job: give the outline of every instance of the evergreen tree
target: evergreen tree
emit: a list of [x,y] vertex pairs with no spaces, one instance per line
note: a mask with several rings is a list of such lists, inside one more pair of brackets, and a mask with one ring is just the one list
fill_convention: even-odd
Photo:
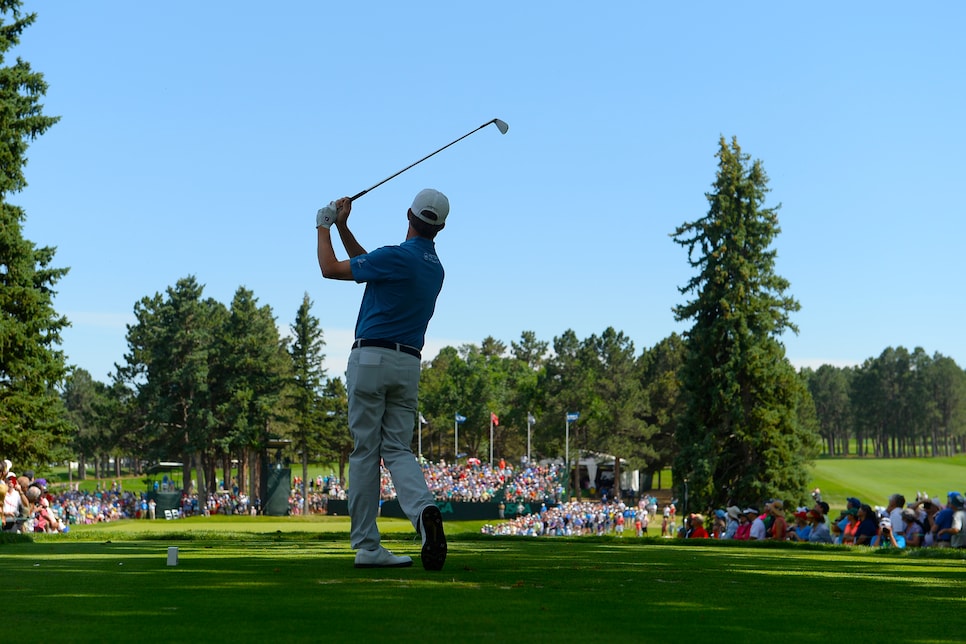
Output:
[[0,0],[0,12],[5,17],[0,24],[0,427],[0,453],[20,466],[38,469],[65,457],[63,449],[69,439],[70,429],[61,397],[55,388],[63,382],[68,372],[63,351],[58,349],[62,329],[68,325],[67,319],[55,312],[53,305],[54,286],[67,272],[67,268],[52,268],[54,248],[38,247],[21,235],[25,212],[8,201],[10,196],[21,191],[27,184],[24,172],[28,145],[59,119],[43,115],[40,100],[47,88],[42,74],[34,72],[28,63],[18,57],[13,65],[2,65],[7,55],[19,42],[23,31],[35,21],[36,14],[22,14],[20,1]]
[[[594,363],[598,361],[591,344],[586,341],[580,341],[573,329],[569,329],[553,340],[553,353],[539,379],[539,388],[545,396],[543,407],[544,413],[535,435],[542,451],[557,456],[569,457],[570,472],[564,471],[567,481],[567,491],[579,498],[581,490],[579,459],[581,449],[597,447],[587,443],[585,419],[592,416],[591,404],[595,400],[594,387]],[[579,420],[567,424],[567,413],[580,413]]]
[[[322,405],[322,389],[326,373],[323,367],[325,342],[318,318],[311,314],[312,302],[306,293],[291,328],[293,336],[289,351],[292,362],[292,374],[293,380],[291,408],[292,435],[301,458],[303,486],[307,484],[310,455],[318,453],[323,442],[326,427]],[[307,513],[307,487],[303,496],[303,514]]]
[[[460,356],[456,348],[448,346],[442,349],[433,360],[423,366],[420,376],[419,398],[420,410],[428,422],[423,451],[430,460],[438,461],[444,459],[450,462],[455,462],[456,437],[455,414],[467,415],[468,409],[465,405],[468,370],[465,362]],[[462,448],[465,452],[466,441],[461,439]]]
[[694,298],[674,309],[677,321],[692,320],[693,326],[685,333],[686,354],[681,377],[689,401],[677,430],[678,455],[674,465],[674,478],[682,493],[687,484],[691,508],[721,507],[727,503],[750,503],[777,496],[788,502],[806,498],[807,465],[818,449],[813,428],[803,425],[801,405],[811,404],[810,396],[787,359],[778,338],[787,329],[796,330],[789,317],[800,305],[785,293],[790,284],[774,272],[776,251],[770,247],[779,232],[777,208],[764,208],[768,178],[760,161],[750,162],[734,138],[729,145],[722,136],[717,155],[719,165],[713,191],[706,195],[711,207],[705,217],[678,227],[672,237],[678,244],[688,249],[689,263],[698,272],[680,291]]
[[135,389],[144,424],[141,429],[146,441],[146,457],[158,460],[182,459],[184,486],[189,489],[191,480],[191,459],[208,444],[214,424],[209,387],[209,355],[212,350],[215,332],[212,321],[221,305],[210,300],[201,301],[203,288],[192,275],[181,279],[167,290],[167,298],[158,293],[137,303],[134,309],[136,323],[128,326],[127,339],[130,353],[125,356],[125,365],[118,368],[118,378]]
[[74,370],[66,381],[62,395],[72,427],[72,433],[70,447],[79,464],[78,476],[82,479],[86,477],[86,462],[95,457],[109,440],[109,432],[100,411],[105,405],[107,387],[102,383],[95,381],[86,370],[78,368]]
[[326,382],[323,393],[323,407],[326,418],[325,423],[327,429],[324,433],[325,443],[329,452],[335,454],[338,460],[338,476],[341,481],[346,481],[346,470],[349,456],[354,446],[348,424],[348,396],[346,387],[341,378],[333,378]]
[[656,432],[649,441],[654,452],[653,456],[645,458],[645,469],[643,489],[648,490],[652,488],[655,475],[659,477],[663,469],[672,464],[676,451],[675,437],[678,420],[683,415],[684,399],[681,382],[681,370],[684,358],[684,342],[680,335],[674,333],[643,354],[638,361],[646,400],[646,421],[655,428]]
[[614,457],[615,488],[610,492],[619,499],[622,465],[622,460],[627,460],[633,470],[645,465],[646,459],[657,455],[650,440],[657,429],[645,421],[646,411],[645,400],[633,343],[627,336],[609,326],[600,336],[593,335],[586,342],[590,354],[596,358],[589,364],[595,373],[593,377],[593,398],[587,418],[587,442],[594,450]]
[[507,416],[520,431],[521,442],[525,439],[521,431],[529,426],[529,432],[521,452],[521,456],[529,455],[532,460],[540,460],[539,451],[534,449],[534,442],[532,438],[533,423],[530,419],[535,420],[540,412],[541,398],[538,385],[541,372],[543,371],[549,343],[537,340],[534,332],[526,331],[521,334],[520,342],[511,342],[511,357],[508,363],[510,398],[507,403],[512,411]]
[[[925,388],[928,393],[929,401],[926,423],[930,449],[925,455],[950,455],[954,453],[966,451],[966,372],[956,364],[954,360],[936,353],[924,374]],[[954,440],[957,449],[951,448]]]
[[[220,425],[227,429],[227,444],[258,454],[263,453],[267,440],[280,437],[287,431],[285,388],[291,381],[291,359],[287,352],[286,343],[281,340],[271,308],[267,306],[258,306],[258,300],[250,290],[240,287],[235,293],[228,316],[223,325],[212,327],[217,336],[217,368],[212,368],[210,381],[221,392],[214,410]],[[214,445],[210,443],[203,446],[201,453],[206,458],[206,466],[211,467],[207,457]],[[255,496],[255,471],[250,474],[251,496]]]
[[849,439],[852,434],[852,413],[850,397],[852,370],[848,368],[839,368],[829,365],[822,365],[816,371],[803,370],[816,408],[816,412],[822,438],[826,443],[828,453],[832,456],[849,454]]

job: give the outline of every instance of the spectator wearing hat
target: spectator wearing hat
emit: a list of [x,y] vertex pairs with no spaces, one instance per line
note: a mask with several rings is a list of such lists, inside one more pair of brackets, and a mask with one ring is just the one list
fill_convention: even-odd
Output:
[[811,531],[811,527],[808,516],[810,510],[806,507],[802,506],[797,508],[793,515],[794,524],[788,532],[787,537],[789,541],[807,542]]
[[947,505],[939,510],[936,514],[933,521],[932,530],[934,537],[934,546],[939,547],[950,547],[950,542],[952,534],[949,530],[952,526],[953,517],[955,513],[955,509],[952,504],[953,497],[961,496],[959,492],[952,491],[947,494]]
[[820,543],[833,544],[833,539],[825,514],[820,510],[813,508],[808,514],[810,529],[808,540],[811,543]]
[[949,527],[943,528],[937,531],[937,538],[940,539],[945,535],[949,534],[949,546],[955,548],[966,548],[966,498],[961,494],[957,492],[949,494],[949,507],[952,511],[952,516]]
[[717,539],[721,539],[726,529],[728,520],[726,511],[722,509],[715,510],[715,519],[713,525],[713,529],[711,533],[711,537]]
[[855,536],[859,523],[858,515],[859,509],[852,507],[848,507],[845,512],[846,520],[846,524],[844,528],[841,532],[841,538],[836,542],[845,545],[855,545]]
[[21,513],[26,504],[26,500],[22,495],[20,489],[17,475],[13,472],[8,471],[6,475],[7,489],[3,505],[4,519],[3,530],[17,532],[19,531]]
[[927,498],[922,501],[918,509],[920,522],[923,527],[923,540],[922,538],[923,547],[928,547],[934,545],[935,534],[933,528],[935,524],[935,519],[938,513],[941,509],[941,505],[936,498]]
[[721,539],[734,539],[739,526],[742,514],[741,509],[737,506],[729,506],[726,510],[726,520],[725,529],[721,536]]
[[770,515],[770,502],[766,503],[764,513],[757,515],[752,521],[749,536],[749,540],[764,540],[768,538],[766,520]]
[[689,518],[690,520],[690,529],[687,538],[694,539],[700,538],[705,539],[709,539],[709,534],[704,526],[705,518],[702,514],[691,514]]
[[832,531],[840,535],[844,535],[845,528],[849,521],[848,510],[853,509],[857,512],[859,507],[861,506],[861,501],[855,497],[847,497],[846,502],[847,503],[846,508],[842,515],[836,520],[835,524],[832,528]]
[[737,540],[749,540],[752,523],[758,515],[758,510],[749,506],[743,510],[739,520],[739,524],[734,537]]
[[906,544],[903,535],[896,535],[893,529],[892,523],[888,516],[880,518],[878,528],[878,532],[869,545],[887,548],[904,548]]

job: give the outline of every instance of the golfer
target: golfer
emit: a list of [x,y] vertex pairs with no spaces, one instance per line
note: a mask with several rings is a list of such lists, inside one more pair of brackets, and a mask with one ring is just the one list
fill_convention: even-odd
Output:
[[[426,333],[445,274],[435,250],[434,237],[444,226],[449,210],[448,198],[433,188],[419,191],[407,213],[408,229],[405,242],[366,252],[346,225],[353,205],[348,197],[337,200],[333,207],[320,209],[317,217],[318,259],[323,277],[366,283],[346,373],[348,398],[349,427],[355,446],[349,458],[350,482],[348,494],[352,548],[356,550],[355,567],[410,567],[412,558],[395,555],[380,545],[380,535],[376,523],[380,492],[380,460],[389,470],[402,509],[422,537],[421,561],[425,570],[441,570],[448,552],[441,516],[410,446],[417,417],[417,400],[421,353]],[[332,244],[330,227],[334,222],[349,259],[338,261]]]

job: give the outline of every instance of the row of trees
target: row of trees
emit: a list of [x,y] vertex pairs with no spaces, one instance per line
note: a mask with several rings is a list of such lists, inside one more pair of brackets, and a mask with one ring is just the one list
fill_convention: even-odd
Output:
[[130,456],[136,462],[182,460],[184,481],[192,481],[191,471],[197,472],[197,490],[203,497],[217,488],[215,472],[236,473],[239,486],[247,484],[254,499],[267,449],[281,439],[289,440],[290,451],[302,464],[305,477],[309,462],[345,460],[350,445],[345,421],[346,395],[341,380],[326,380],[323,367],[323,333],[306,294],[294,318],[291,337],[282,338],[270,306],[260,306],[251,291],[239,287],[229,307],[203,295],[203,288],[192,275],[180,280],[165,293],[143,298],[135,307],[136,322],[127,328],[128,351],[109,386],[92,380],[85,371],[75,371],[64,389],[65,402],[77,431],[71,448],[83,464],[92,459],[96,467],[113,457]]
[[966,451],[966,374],[952,359],[939,354],[930,356],[920,347],[912,351],[900,347],[887,349],[877,358],[869,358],[861,366],[840,368],[828,365],[803,372],[814,401],[826,453],[836,456],[849,455],[854,448],[856,454],[885,457],[954,455]]
[[[257,489],[258,459],[271,441],[281,438],[292,441],[288,456],[303,463],[337,460],[343,469],[350,448],[345,387],[340,378],[327,378],[322,367],[323,333],[306,295],[286,338],[280,336],[270,307],[259,306],[251,291],[239,289],[229,307],[203,297],[203,288],[189,275],[165,293],[143,298],[135,307],[136,322],[127,329],[128,350],[110,385],[94,381],[86,371],[76,369],[64,387],[64,399],[76,432],[69,447],[82,461],[100,465],[126,456],[140,462],[183,459],[185,481],[197,470],[199,492],[215,490],[215,468],[237,472],[238,479]],[[674,335],[638,356],[625,334],[610,329],[580,341],[572,330],[553,340],[553,347],[527,331],[509,349],[500,341],[488,337],[480,344],[445,348],[423,369],[421,389],[422,441],[426,457],[453,460],[456,456],[454,417],[458,413],[466,418],[460,429],[460,451],[467,455],[520,460],[531,442],[534,458],[557,458],[565,452],[563,424],[567,411],[581,411],[580,422],[574,423],[570,450],[592,450],[614,454],[651,474],[670,464],[674,445],[673,429],[681,394],[677,374],[683,354],[681,337]],[[493,412],[501,418],[493,434],[489,430]],[[526,434],[530,414],[536,420],[531,437]]]
[[[590,449],[645,473],[644,484],[670,463],[678,491],[695,508],[754,502],[773,495],[790,502],[805,501],[808,467],[824,444],[830,454],[845,454],[854,440],[861,455],[896,456],[953,453],[964,448],[964,371],[947,358],[893,348],[854,369],[823,368],[796,372],[786,357],[780,335],[795,328],[790,316],[799,309],[786,281],[774,272],[779,207],[765,207],[768,179],[762,164],[722,137],[717,152],[718,168],[705,215],[676,229],[671,238],[685,250],[695,276],[679,289],[686,300],[673,311],[690,328],[638,353],[628,337],[612,327],[582,340],[569,330],[547,343],[528,331],[509,347],[490,337],[477,346],[446,347],[422,370],[420,434],[428,457],[454,459],[458,429],[460,451],[482,458],[557,457]],[[201,497],[215,488],[215,471],[231,472],[254,494],[267,449],[285,438],[290,459],[301,462],[304,477],[309,461],[340,462],[340,476],[350,448],[345,385],[322,370],[324,334],[307,295],[283,338],[273,311],[240,287],[229,306],[206,297],[193,275],[133,306],[136,320],[127,330],[128,350],[109,383],[96,382],[84,370],[69,371],[60,347],[60,332],[68,322],[52,306],[53,287],[68,269],[51,267],[55,251],[22,238],[23,211],[7,201],[27,184],[22,172],[28,143],[57,122],[41,113],[44,79],[19,58],[14,65],[0,67],[0,448],[4,457],[39,470],[69,458],[96,465],[127,455],[136,463],[180,459],[186,484],[196,476]],[[0,24],[0,56],[11,50],[35,15],[22,15],[17,0],[0,0],[0,13],[13,15],[13,22]],[[569,412],[580,412],[577,422],[566,422]]]

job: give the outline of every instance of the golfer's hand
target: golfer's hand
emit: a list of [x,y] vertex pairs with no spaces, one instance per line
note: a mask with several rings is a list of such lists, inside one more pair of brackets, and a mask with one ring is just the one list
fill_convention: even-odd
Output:
[[329,229],[333,223],[335,223],[337,215],[336,206],[336,202],[331,202],[326,206],[317,210],[316,223],[316,228],[320,227]]
[[351,212],[352,202],[347,196],[334,201],[337,213],[336,223],[343,226],[346,222]]

